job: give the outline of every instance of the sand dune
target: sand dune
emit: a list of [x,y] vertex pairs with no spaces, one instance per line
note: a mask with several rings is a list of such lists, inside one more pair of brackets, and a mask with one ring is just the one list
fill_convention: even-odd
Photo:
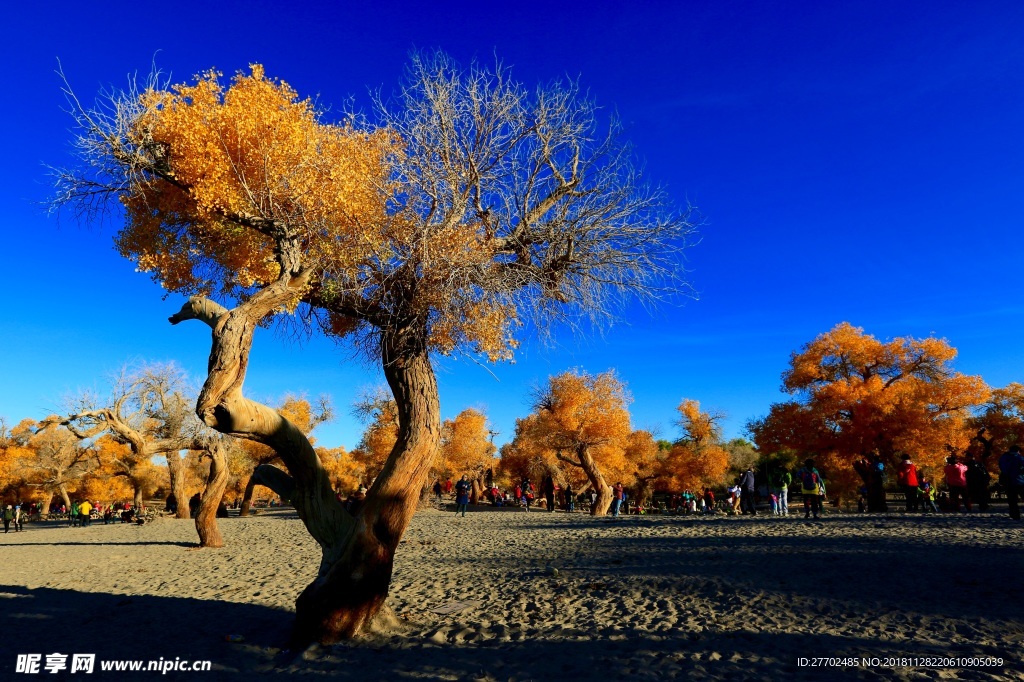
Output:
[[[432,510],[418,513],[404,539],[396,563],[391,605],[407,625],[404,634],[296,652],[283,650],[295,597],[314,575],[320,552],[292,512],[281,510],[251,518],[221,520],[225,549],[191,551],[196,539],[191,522],[163,519],[145,526],[35,527],[0,537],[1,671],[13,672],[17,653],[93,652],[101,659],[210,659],[213,673],[179,673],[177,679],[255,679],[290,673],[342,679],[435,680],[524,680],[827,679],[843,675],[887,679],[1023,679],[1024,527],[998,515],[915,517],[835,514],[816,524],[801,519],[653,517],[594,519],[581,514],[480,510],[462,518]],[[885,657],[1003,658],[1002,666],[885,666]],[[876,657],[882,665],[846,669],[798,666],[800,657]],[[106,676],[131,680],[131,673],[110,673]],[[225,635],[241,635],[242,642],[225,642]]]

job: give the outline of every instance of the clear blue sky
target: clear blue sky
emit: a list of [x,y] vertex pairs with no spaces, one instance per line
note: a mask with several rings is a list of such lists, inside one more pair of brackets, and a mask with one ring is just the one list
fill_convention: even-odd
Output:
[[[368,89],[395,87],[410,49],[438,47],[462,61],[498,55],[526,85],[567,75],[580,80],[598,102],[619,111],[652,180],[666,186],[677,202],[697,204],[709,221],[687,264],[701,299],[647,313],[638,310],[600,337],[562,337],[548,349],[528,340],[516,364],[493,366],[495,377],[472,363],[441,360],[438,368],[444,417],[470,406],[485,407],[504,442],[527,407],[529,388],[570,367],[601,371],[615,366],[634,394],[634,423],[674,438],[674,408],[684,396],[727,412],[726,435],[741,436],[744,423],[780,399],[779,378],[793,350],[844,319],[880,337],[937,334],[960,349],[959,370],[980,374],[993,386],[1024,378],[1024,2],[743,2],[431,3],[107,2],[97,4],[59,2],[9,5],[0,34],[6,86],[2,115],[6,154],[0,172],[6,306],[0,325],[0,414],[13,421],[52,412],[66,392],[103,385],[103,377],[128,359],[175,360],[197,376],[205,370],[209,334],[199,325],[170,326],[165,319],[180,307],[112,250],[113,228],[54,221],[38,205],[50,192],[44,164],[68,163],[70,132],[55,68],[59,57],[75,90],[89,99],[103,85],[121,86],[131,71],[147,72],[153,60],[180,81],[212,66],[230,74],[253,61],[329,106],[353,97],[366,106]],[[341,416],[317,433],[322,444],[353,446],[362,432],[347,410],[360,388],[381,382],[380,374],[320,338],[298,346],[267,333],[258,336],[247,383],[249,395],[272,402],[288,391],[331,395]]]

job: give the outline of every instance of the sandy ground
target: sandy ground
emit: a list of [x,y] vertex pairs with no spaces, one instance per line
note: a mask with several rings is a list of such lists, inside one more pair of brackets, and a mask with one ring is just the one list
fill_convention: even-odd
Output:
[[[999,515],[908,517],[900,515],[832,515],[815,524],[798,518],[640,517],[596,520],[582,514],[480,510],[463,518],[432,510],[418,513],[404,539],[396,562],[391,604],[409,625],[405,634],[295,652],[284,650],[295,596],[313,578],[320,552],[292,511],[280,510],[251,518],[221,520],[226,548],[196,551],[193,523],[166,518],[145,526],[115,525],[75,529],[42,525],[0,537],[0,679],[33,679],[13,672],[18,653],[97,653],[97,659],[209,659],[213,672],[168,673],[164,679],[263,679],[282,675],[361,680],[607,680],[1024,679],[1024,526]],[[876,666],[810,667],[797,662],[818,657],[879,659]],[[1003,664],[985,667],[949,660],[906,667],[893,658],[1001,658]],[[67,679],[154,679],[159,673],[98,672]]]

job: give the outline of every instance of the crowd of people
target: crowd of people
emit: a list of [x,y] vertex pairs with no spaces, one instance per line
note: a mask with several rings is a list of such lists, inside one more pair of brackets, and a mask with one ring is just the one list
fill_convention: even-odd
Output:
[[[609,515],[650,513],[711,514],[722,512],[754,516],[763,506],[771,516],[790,516],[790,494],[800,494],[805,519],[820,519],[827,496],[827,480],[810,457],[794,471],[778,468],[760,480],[752,467],[748,467],[726,490],[727,496],[719,501],[711,487],[696,491],[656,495],[653,502],[631,499],[628,489],[618,482],[611,486],[612,496]],[[895,470],[896,498],[902,498],[907,513],[970,512],[974,508],[987,512],[991,501],[992,478],[983,457],[961,459],[950,454],[942,471],[943,491],[925,470],[919,470],[909,456],[904,456]],[[570,484],[560,485],[547,475],[538,488],[526,477],[507,491],[497,487],[489,471],[486,486],[480,486],[482,499],[472,500],[473,484],[465,474],[458,482],[436,480],[432,487],[435,500],[441,504],[447,496],[454,496],[457,513],[464,516],[470,502],[487,502],[494,506],[517,506],[529,512],[540,500],[548,512],[560,509],[571,512],[597,503],[597,491],[574,492]],[[858,512],[887,512],[892,491],[886,465],[879,456],[860,459],[853,465],[863,482],[857,503]],[[1024,457],[1019,446],[1013,446],[999,458],[998,490],[1006,496],[1010,518],[1020,520],[1020,500],[1024,492]]]

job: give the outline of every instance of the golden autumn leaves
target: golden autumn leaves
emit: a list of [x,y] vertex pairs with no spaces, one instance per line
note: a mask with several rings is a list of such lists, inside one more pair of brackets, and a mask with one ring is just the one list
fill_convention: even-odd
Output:
[[715,424],[716,416],[701,411],[698,401],[684,399],[679,408],[683,438],[666,448],[660,447],[650,432],[632,429],[628,407],[631,399],[624,383],[611,371],[593,375],[577,370],[553,376],[537,398],[534,412],[517,421],[515,439],[502,449],[501,469],[513,478],[557,471],[578,489],[587,482],[596,488],[620,482],[628,486],[652,486],[675,490],[719,484],[729,465],[728,454],[721,445],[721,433]]
[[[317,303],[326,307],[321,327],[329,334],[343,337],[360,329],[360,318],[333,304],[340,291],[384,309],[397,297],[410,299],[400,313],[429,319],[431,348],[447,354],[463,344],[496,360],[510,357],[517,318],[513,307],[464,284],[452,285],[456,272],[481,271],[494,267],[494,248],[478,221],[463,221],[425,228],[420,219],[401,208],[403,188],[392,166],[403,154],[403,142],[387,129],[363,130],[351,121],[338,125],[323,122],[313,101],[301,98],[287,83],[268,78],[260,65],[252,65],[249,74],[237,73],[226,86],[214,70],[197,77],[193,84],[145,91],[138,100],[140,114],[133,120],[128,142],[146,162],[120,198],[127,212],[127,224],[117,237],[118,250],[171,292],[244,298],[281,275],[274,244],[284,233],[300,241],[303,263],[316,271]],[[301,292],[285,312],[293,312],[308,292]],[[408,263],[403,272],[396,272],[395,263]]]
[[980,377],[961,374],[951,367],[957,352],[944,339],[903,337],[884,342],[845,322],[811,341],[791,357],[790,367],[783,375],[783,389],[793,395],[795,399],[773,405],[768,415],[749,424],[761,452],[792,451],[819,456],[834,472],[849,471],[854,460],[876,452],[893,467],[900,455],[909,454],[919,466],[939,469],[947,456],[968,451],[980,427],[990,427],[1001,436],[1003,448],[1013,442],[1010,434],[1021,413],[1014,415],[1015,384],[993,392]]

